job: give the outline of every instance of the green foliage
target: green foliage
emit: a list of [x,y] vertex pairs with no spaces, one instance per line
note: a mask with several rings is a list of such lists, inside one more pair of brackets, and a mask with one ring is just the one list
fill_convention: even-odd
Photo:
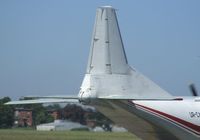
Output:
[[61,108],[59,104],[53,104],[46,106],[47,110],[60,110]]
[[4,103],[5,103],[11,100],[9,97],[5,97],[1,99],[0,100],[0,128],[8,128],[12,127],[14,120],[14,110],[13,106],[4,105]]
[[38,125],[39,124],[53,122],[54,118],[47,113],[47,109],[40,104],[33,104],[25,107],[29,107],[28,108],[33,110],[33,120],[34,126]]
[[84,109],[80,106],[75,104],[69,104],[65,106],[64,109],[61,110],[61,118],[64,119],[70,120],[74,122],[78,122],[84,125],[86,124],[87,120],[96,122],[95,123],[95,126],[101,126],[106,131],[111,131],[111,125],[113,122],[102,114],[101,113],[91,109],[90,108]]
[[51,115],[47,114],[46,117],[46,123],[49,123],[54,121],[54,119]]
[[42,124],[46,122],[45,113],[43,112],[38,112],[35,116],[35,124],[37,125],[38,124]]
[[35,125],[46,123],[53,122],[54,120],[54,118],[50,115],[46,113],[48,112],[44,111],[39,111],[41,112],[37,112],[37,114],[35,116]]
[[85,124],[84,112],[85,113],[82,107],[75,104],[67,104],[61,111],[61,118],[64,119],[70,120],[74,122],[78,122],[82,124]]

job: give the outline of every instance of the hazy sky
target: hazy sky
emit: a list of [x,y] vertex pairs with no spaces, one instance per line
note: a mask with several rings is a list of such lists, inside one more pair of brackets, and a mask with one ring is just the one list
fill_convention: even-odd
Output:
[[156,0],[152,1],[146,0],[132,0],[116,1],[102,0],[100,1],[88,0],[11,0],[0,0],[0,97],[9,96],[15,99],[25,95],[62,95],[66,94],[73,95],[77,95],[85,72],[88,56],[95,15],[97,6],[111,5],[117,9],[118,20],[129,64],[154,81],[173,95],[190,95],[188,84],[193,81],[200,92],[200,0],[172,0],[164,1]]

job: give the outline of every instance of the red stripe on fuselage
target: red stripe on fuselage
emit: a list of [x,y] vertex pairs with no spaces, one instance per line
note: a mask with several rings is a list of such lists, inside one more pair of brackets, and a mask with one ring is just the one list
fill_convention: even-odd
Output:
[[[180,124],[185,128],[190,128],[187,130],[189,130],[198,135],[200,135],[200,126],[194,124],[189,122],[176,117],[160,111],[154,109],[138,104],[134,103],[136,105],[145,109],[146,110],[148,110],[152,112],[161,115],[159,116],[163,116],[163,117],[168,119],[176,123]],[[130,102],[133,103],[132,101]]]

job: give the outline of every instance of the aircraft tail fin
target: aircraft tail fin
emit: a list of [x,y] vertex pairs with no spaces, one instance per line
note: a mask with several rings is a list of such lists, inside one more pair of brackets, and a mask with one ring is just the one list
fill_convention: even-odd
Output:
[[87,73],[94,74],[123,74],[127,73],[128,69],[128,64],[123,44],[119,28],[116,14],[115,9],[110,6],[103,6],[105,7],[100,7],[97,9],[95,22],[92,39],[87,69]]
[[33,100],[13,101],[6,103],[9,104],[22,104],[45,103],[72,102],[77,102],[85,100],[85,102],[88,102],[90,98],[99,99],[119,99],[152,100],[159,100],[174,99],[171,95],[156,84],[137,71],[131,68],[128,64],[120,32],[116,15],[115,9],[110,6],[104,6],[98,8],[96,13],[96,17],[92,39],[89,57],[87,69],[85,77],[83,80],[80,91],[78,97],[49,96],[43,97],[34,97]]
[[96,17],[92,39],[87,69],[85,77],[82,83],[81,89],[79,94],[79,98],[91,96],[93,98],[117,97],[118,98],[122,97],[128,99],[165,99],[170,98],[171,100],[171,95],[146,77],[130,67],[127,60],[120,32],[116,15],[115,9],[110,6],[105,6],[97,8]]

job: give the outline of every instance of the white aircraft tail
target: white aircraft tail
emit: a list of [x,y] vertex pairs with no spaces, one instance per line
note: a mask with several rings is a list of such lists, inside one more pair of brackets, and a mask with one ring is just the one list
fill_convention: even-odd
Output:
[[92,98],[118,99],[171,99],[171,95],[162,89],[157,85],[135,70],[131,68],[128,64],[123,44],[118,24],[115,9],[110,6],[98,7],[96,14],[96,17],[92,39],[89,57],[86,74],[82,84],[81,89],[79,94],[79,98],[83,98],[85,99],[89,97]]
[[119,28],[116,15],[115,9],[110,6],[104,6],[97,9],[95,22],[90,51],[87,69],[85,76],[82,83],[80,91],[78,96],[72,97],[54,96],[34,97],[29,100],[13,101],[6,103],[7,105],[18,104],[24,104],[47,103],[70,102],[77,103],[79,99],[82,103],[87,103],[91,98],[96,99],[143,99],[152,100],[159,99],[173,99],[173,97],[150,80],[129,66],[127,60]]

